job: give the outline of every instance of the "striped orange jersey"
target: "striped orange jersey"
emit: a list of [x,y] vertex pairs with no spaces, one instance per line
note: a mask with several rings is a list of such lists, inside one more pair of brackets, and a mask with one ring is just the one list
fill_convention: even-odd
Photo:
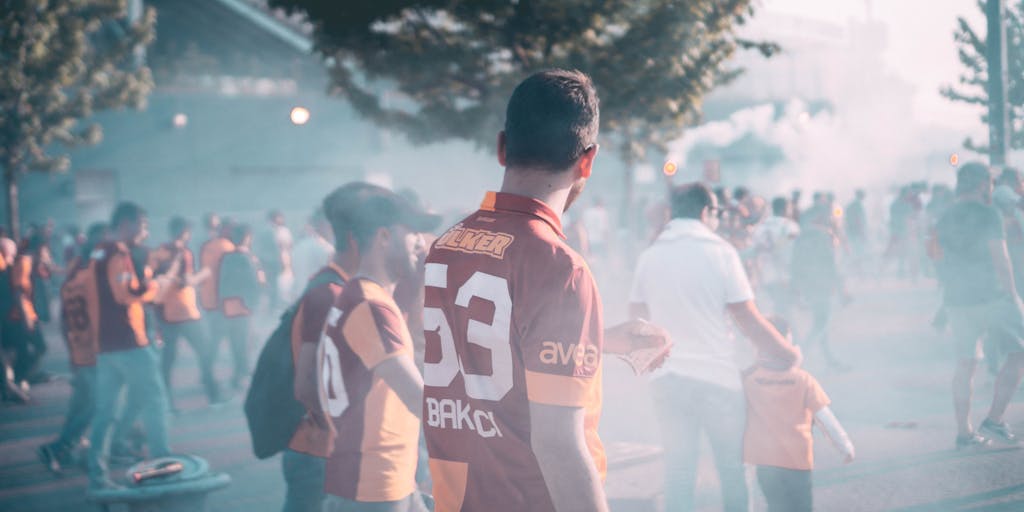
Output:
[[[320,282],[322,274],[333,273],[335,282],[325,281],[306,290],[300,299],[291,327],[291,345],[294,365],[298,358],[303,343],[319,343],[327,315],[343,288],[342,284],[348,280],[347,274],[336,264],[330,263],[311,278],[310,282]],[[307,415],[299,425],[289,444],[291,450],[321,457],[328,457],[331,440],[331,433],[317,425],[315,421]],[[296,375],[297,380],[306,376]]]
[[220,303],[219,290],[221,261],[226,254],[234,251],[235,247],[231,241],[223,237],[215,237],[204,243],[200,250],[200,270],[207,270],[211,273],[198,285],[199,303],[205,311],[214,311],[219,309]]
[[358,278],[348,282],[327,316],[323,339],[318,347],[322,405],[332,419],[337,435],[334,450],[326,462],[325,492],[360,502],[397,501],[414,492],[420,423],[391,388],[372,371],[385,360],[396,357],[413,357],[412,341],[405,322],[390,293],[373,281]]
[[201,315],[197,303],[197,296],[195,288],[186,284],[186,280],[194,274],[194,258],[191,250],[186,247],[180,247],[173,243],[167,243],[150,252],[148,264],[155,274],[162,275],[170,268],[176,258],[180,258],[180,269],[175,281],[156,305],[157,312],[164,323],[178,323],[200,319]]
[[87,267],[75,267],[69,273],[60,290],[62,325],[72,364],[79,367],[95,366],[98,347],[99,299],[94,272]]
[[426,341],[423,420],[437,512],[482,511],[518,511],[547,512],[555,510],[536,458],[531,449],[530,402],[584,408],[587,446],[599,471],[604,475],[605,455],[597,431],[601,400],[602,308],[595,282],[583,259],[565,243],[558,215],[542,202],[522,196],[490,192],[479,210],[436,239],[426,260],[424,326]]
[[[132,259],[130,250],[125,244],[118,242],[104,242],[97,246],[91,255],[90,268],[94,275],[99,303],[99,320],[98,324],[99,346],[101,353],[126,350],[147,346],[149,342],[146,332],[143,304],[153,301],[158,291],[156,282],[147,278],[150,273],[148,269],[137,272]],[[144,279],[139,279],[139,275],[143,275]]]

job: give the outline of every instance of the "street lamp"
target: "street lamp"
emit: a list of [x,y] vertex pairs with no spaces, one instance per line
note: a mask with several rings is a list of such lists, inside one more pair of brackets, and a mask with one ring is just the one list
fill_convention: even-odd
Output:
[[306,124],[309,120],[311,115],[309,110],[301,106],[297,106],[292,108],[290,114],[290,119],[293,124],[298,125],[302,125]]

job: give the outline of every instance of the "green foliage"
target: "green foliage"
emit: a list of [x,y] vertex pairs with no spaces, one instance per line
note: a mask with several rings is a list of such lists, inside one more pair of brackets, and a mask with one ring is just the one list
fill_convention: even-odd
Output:
[[552,67],[577,68],[591,75],[600,92],[602,135],[619,148],[627,161],[643,157],[646,148],[660,148],[680,134],[684,126],[699,120],[702,98],[715,86],[735,77],[739,71],[726,68],[727,61],[738,48],[755,48],[767,56],[778,50],[774,44],[740,40],[733,30],[752,14],[751,0],[403,0],[380,0],[372,2],[338,2],[331,0],[269,0],[272,6],[305,13],[313,24],[316,49],[325,57],[332,79],[331,92],[347,99],[359,113],[379,124],[405,133],[415,143],[428,143],[452,138],[465,139],[490,148],[503,122],[505,103],[515,85],[530,72]]
[[103,133],[98,125],[80,126],[79,121],[92,115],[95,111],[127,106],[141,108],[152,85],[149,69],[137,62],[140,49],[153,40],[156,13],[148,8],[139,21],[130,25],[124,21],[128,0],[3,0],[0,10],[0,163],[3,167],[8,189],[8,220],[14,233],[17,227],[16,178],[20,172],[31,170],[57,171],[67,169],[70,162],[65,154],[54,154],[56,145],[67,147],[100,142]]
[[[960,16],[954,36],[958,49],[958,57],[964,69],[959,77],[957,86],[944,86],[939,93],[952,101],[968,103],[980,107],[982,113],[980,117],[983,123],[988,124],[988,87],[986,34],[976,32],[964,18]],[[1020,0],[1015,4],[1007,5],[1004,17],[1006,28],[1007,81],[1008,85],[1006,95],[1010,127],[1010,148],[1015,149],[1024,149],[1024,0]],[[968,137],[963,143],[967,149],[981,153],[988,153],[987,144],[979,144]],[[979,0],[977,4],[980,11],[985,12],[985,0]]]

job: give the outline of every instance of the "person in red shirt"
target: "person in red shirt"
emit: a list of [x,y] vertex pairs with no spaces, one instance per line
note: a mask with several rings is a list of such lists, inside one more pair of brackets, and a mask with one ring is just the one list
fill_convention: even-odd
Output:
[[89,227],[85,242],[77,248],[80,252],[72,257],[73,265],[67,269],[67,277],[60,290],[61,325],[69,353],[72,372],[71,386],[72,392],[62,429],[56,441],[41,446],[37,452],[42,462],[54,473],[59,473],[72,461],[71,452],[80,443],[82,436],[92,420],[95,402],[96,370],[96,360],[98,349],[98,334],[99,298],[94,274],[88,270],[89,253],[107,237],[107,225],[98,222]]
[[179,340],[183,338],[189,343],[198,359],[201,380],[209,402],[213,404],[223,402],[213,372],[213,361],[207,336],[202,324],[195,286],[197,282],[193,254],[188,245],[192,235],[191,226],[186,219],[177,216],[172,218],[169,224],[170,241],[150,252],[148,265],[158,273],[164,273],[175,261],[179,261],[179,270],[168,290],[155,307],[163,342],[161,362],[169,402],[174,410],[172,375]]
[[283,512],[321,512],[325,496],[324,487],[326,458],[331,454],[336,433],[329,417],[321,406],[319,389],[320,375],[317,370],[317,349],[328,313],[351,275],[358,269],[359,254],[351,232],[350,220],[355,197],[365,184],[353,183],[338,188],[324,199],[322,209],[325,220],[330,223],[334,241],[334,254],[329,263],[314,274],[297,302],[291,328],[295,396],[306,408],[306,416],[299,425],[282,457],[282,471],[287,487]]
[[110,224],[113,240],[102,243],[93,251],[88,271],[94,274],[98,303],[97,337],[98,341],[96,399],[88,457],[89,487],[94,490],[117,487],[108,477],[106,461],[108,450],[108,432],[114,421],[118,398],[122,389],[126,389],[125,411],[138,411],[145,428],[150,457],[168,456],[167,421],[168,403],[160,368],[159,355],[148,339],[143,306],[157,298],[162,288],[166,289],[172,276],[177,274],[180,262],[173,263],[162,276],[151,278],[149,268],[137,271],[134,265],[130,247],[144,240],[148,234],[148,222],[144,211],[137,204],[126,202],[117,205]]
[[323,338],[318,348],[321,405],[330,417],[335,431],[339,433],[326,464],[324,512],[401,512],[425,510],[415,488],[423,382],[415,364],[412,336],[393,296],[397,282],[414,275],[425,249],[422,233],[435,229],[441,218],[422,211],[404,198],[384,188],[363,183],[350,205],[352,236],[360,253],[357,273],[346,284],[326,317]]
[[637,320],[605,332],[600,296],[588,265],[565,241],[560,216],[581,193],[597,155],[598,99],[590,78],[577,71],[553,70],[536,73],[519,84],[508,103],[504,130],[498,136],[498,160],[505,170],[501,192],[487,192],[480,209],[436,239],[426,260],[424,321],[425,347],[423,421],[437,511],[607,512],[602,481],[606,466],[604,450],[597,433],[601,404],[601,361],[603,352],[627,353],[640,344],[657,347],[667,344],[665,333]]

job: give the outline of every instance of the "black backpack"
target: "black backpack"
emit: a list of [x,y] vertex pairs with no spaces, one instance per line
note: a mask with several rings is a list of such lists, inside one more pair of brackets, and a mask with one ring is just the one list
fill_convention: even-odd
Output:
[[[295,398],[293,357],[291,345],[291,329],[301,298],[281,315],[279,324],[267,340],[261,351],[245,400],[244,409],[256,458],[265,459],[285,450],[306,413],[304,405]],[[311,279],[303,294],[320,285],[330,283],[343,284],[343,280],[333,271],[321,271]]]

